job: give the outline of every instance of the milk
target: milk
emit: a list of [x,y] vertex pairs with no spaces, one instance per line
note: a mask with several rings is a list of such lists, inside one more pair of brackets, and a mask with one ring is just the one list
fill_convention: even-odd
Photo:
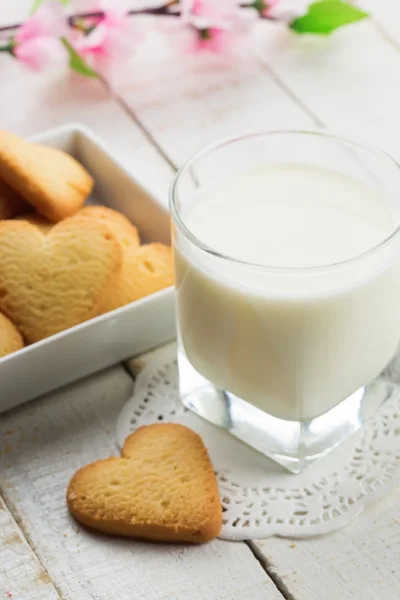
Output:
[[175,249],[178,319],[181,338],[187,357],[197,371],[217,387],[228,391],[278,418],[299,421],[308,421],[332,408],[358,389],[374,379],[386,366],[395,352],[400,336],[400,250],[397,236],[386,242],[397,226],[397,216],[392,206],[377,190],[349,177],[332,171],[304,165],[280,164],[273,166],[261,167],[208,187],[184,212],[182,218],[189,231],[217,254],[228,256],[232,261],[202,250],[179,232],[175,231]]

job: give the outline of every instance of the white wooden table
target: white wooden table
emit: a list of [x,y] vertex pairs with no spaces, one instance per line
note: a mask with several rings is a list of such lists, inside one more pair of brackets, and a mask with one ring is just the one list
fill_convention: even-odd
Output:
[[[65,490],[70,476],[80,465],[115,452],[115,423],[118,412],[131,393],[133,381],[123,366],[117,366],[0,416],[0,599],[29,600],[283,600],[397,600],[400,596],[400,493],[393,493],[344,530],[323,538],[294,542],[274,537],[261,542],[231,543],[218,540],[202,547],[176,547],[107,539],[87,533],[73,523],[65,507]],[[232,62],[225,59],[184,58],[174,61],[163,53],[163,62],[146,51],[137,63],[119,97],[112,97],[98,81],[80,81],[66,73],[29,74],[7,57],[0,55],[0,126],[25,135],[69,121],[81,121],[97,131],[140,181],[164,202],[175,168],[198,149],[217,138],[245,129],[329,126],[382,145],[400,161],[400,6],[398,0],[364,0],[364,6],[373,11],[375,20],[348,27],[329,39],[300,39],[276,25],[262,23],[254,35],[254,49]],[[0,23],[5,24],[26,17],[29,0],[0,0]]]

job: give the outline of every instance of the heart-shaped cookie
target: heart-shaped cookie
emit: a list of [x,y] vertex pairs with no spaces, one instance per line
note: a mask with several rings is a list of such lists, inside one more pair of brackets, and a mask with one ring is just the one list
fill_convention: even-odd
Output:
[[[79,210],[74,216],[76,218],[88,218],[100,220],[107,226],[123,248],[137,248],[140,244],[139,233],[137,229],[123,214],[102,205],[88,205]],[[38,227],[43,234],[48,234],[56,224],[37,212],[31,212],[22,214],[15,218],[19,220],[24,220]],[[1,197],[1,187],[0,189],[0,199]]]
[[42,234],[46,235],[57,225],[39,213],[35,212],[30,212],[28,213],[24,213],[14,218],[19,221],[25,221],[35,226],[39,229]]
[[113,310],[173,285],[174,281],[174,275],[172,251],[170,247],[156,242],[143,245],[137,248],[131,247],[126,249],[124,253],[120,275],[111,294],[105,296],[102,303],[101,312],[107,312]]
[[15,135],[5,131],[0,131],[0,178],[3,180],[25,200],[52,221],[59,221],[76,213],[92,190],[93,184],[93,179],[80,163],[71,156],[57,149],[31,143]]
[[77,471],[69,485],[67,493],[67,502],[70,511],[76,519],[86,526],[108,533],[172,542],[206,542],[217,536],[221,530],[222,514],[217,483],[207,451],[200,437],[190,429],[178,424],[165,423],[141,427],[127,438],[122,451],[122,458],[113,457],[95,462]]
[[129,219],[121,213],[108,207],[101,205],[88,205],[79,210],[75,216],[76,218],[83,217],[96,218],[100,220],[109,227],[112,232],[124,249],[137,248],[140,244],[139,232]]
[[31,343],[73,326],[97,315],[100,302],[119,273],[122,260],[122,251],[120,245],[107,227],[97,220],[69,218],[63,221],[53,228],[48,235],[43,235],[38,228],[24,221],[0,221],[0,310],[10,318],[24,337],[27,343]]

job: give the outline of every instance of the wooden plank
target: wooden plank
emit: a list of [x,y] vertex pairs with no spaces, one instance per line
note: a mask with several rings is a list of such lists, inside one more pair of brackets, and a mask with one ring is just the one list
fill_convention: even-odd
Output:
[[37,401],[29,403],[1,417],[0,422],[0,486],[5,499],[31,546],[39,558],[64,600],[116,600],[172,600],[204,600],[220,600],[238,597],[244,600],[279,600],[281,596],[246,544],[215,541],[207,545],[194,547],[150,544],[111,538],[90,533],[75,523],[66,509],[65,494],[69,479],[77,468],[93,460],[116,453],[115,434],[116,416],[132,391],[132,379],[122,367],[115,367],[107,371],[77,383]]
[[397,491],[368,511],[345,529],[326,536],[293,542],[289,540],[274,538],[252,543],[259,551],[268,572],[274,579],[280,589],[289,591],[291,600],[354,600],[358,598],[365,600],[393,600],[400,597],[399,561],[400,557],[400,491]]
[[245,50],[232,57],[209,55],[188,56],[176,54],[167,46],[162,46],[160,41],[155,53],[143,51],[133,68],[130,78],[131,83],[118,90],[123,99],[136,114],[146,129],[175,164],[180,165],[194,153],[217,139],[252,129],[273,129],[311,126],[313,122],[309,115],[278,85],[265,66],[260,65],[254,55]]
[[0,499],[0,599],[31,600],[59,600],[59,597],[47,574],[23,537],[19,529],[4,503]]
[[263,34],[260,54],[276,75],[326,126],[342,131],[349,135],[356,135],[384,147],[396,157],[400,157],[400,123],[398,119],[398,108],[400,100],[400,57],[396,49],[382,37],[371,22],[364,21],[357,24],[344,28],[330,37],[308,36],[302,37],[295,35],[279,26],[268,23],[263,24]]

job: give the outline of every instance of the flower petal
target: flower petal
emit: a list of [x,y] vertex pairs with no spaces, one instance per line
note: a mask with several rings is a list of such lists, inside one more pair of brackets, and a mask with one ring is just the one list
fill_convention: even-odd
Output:
[[40,71],[50,66],[57,65],[65,65],[68,61],[68,54],[66,49],[61,42],[57,39],[49,37],[35,37],[35,38],[19,44],[14,49],[14,56],[32,70]]
[[66,34],[68,29],[67,19],[65,11],[61,3],[57,0],[49,0],[40,6],[33,16],[18,29],[15,38],[18,43],[39,37],[60,37]]

